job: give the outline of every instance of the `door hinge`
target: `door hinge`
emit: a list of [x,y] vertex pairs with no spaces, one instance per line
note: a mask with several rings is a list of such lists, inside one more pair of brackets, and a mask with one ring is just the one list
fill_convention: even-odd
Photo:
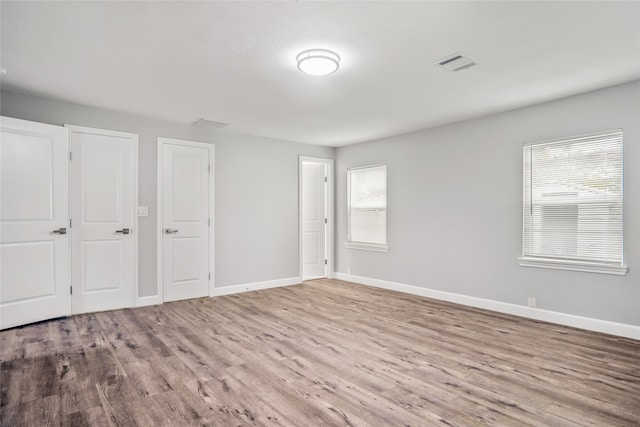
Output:
[[72,286],[70,286],[70,293],[72,296],[73,291],[72,293]]
[[208,279],[211,280],[211,273],[208,274]]
[[324,181],[327,182],[328,180],[328,178],[326,177],[324,177]]
[[69,152],[69,159],[71,162],[72,158],[72,152]]
[[208,221],[208,225],[210,228],[211,224],[211,220],[209,217]]
[[327,224],[327,218],[325,218],[324,221],[325,224]]
[[208,172],[211,172],[211,166],[209,163],[208,168]]
[[69,224],[69,228],[72,228],[72,220],[70,217]]
[[326,258],[324,264],[325,262],[325,264],[326,266],[328,262]]

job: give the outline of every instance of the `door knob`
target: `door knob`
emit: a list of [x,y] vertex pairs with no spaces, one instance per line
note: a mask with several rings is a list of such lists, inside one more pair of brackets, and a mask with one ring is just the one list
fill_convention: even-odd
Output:
[[130,229],[128,228],[124,228],[121,230],[116,230],[115,233],[122,234],[130,234]]
[[53,230],[52,233],[55,234],[59,234],[64,235],[62,234],[67,234],[67,229],[65,228],[60,228],[56,230]]
[[174,234],[178,232],[177,228],[176,230],[170,228],[166,228],[165,230],[165,234]]

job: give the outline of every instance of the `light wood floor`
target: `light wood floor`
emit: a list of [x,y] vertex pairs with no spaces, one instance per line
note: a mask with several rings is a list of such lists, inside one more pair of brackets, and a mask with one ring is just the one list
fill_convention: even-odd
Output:
[[310,426],[333,425],[401,426],[454,425],[548,425],[640,426],[640,342],[514,317],[330,279],[294,286],[223,297],[198,299],[155,306],[76,316],[1,332],[1,426],[85,425],[98,426],[269,425]]

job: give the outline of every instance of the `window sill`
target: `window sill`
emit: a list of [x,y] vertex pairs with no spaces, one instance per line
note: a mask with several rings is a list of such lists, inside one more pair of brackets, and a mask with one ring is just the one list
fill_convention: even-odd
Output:
[[345,247],[349,249],[354,249],[371,251],[380,252],[388,252],[388,246],[386,245],[367,243],[350,242],[346,242]]
[[519,266],[528,267],[555,269],[588,272],[604,274],[621,275],[626,275],[628,268],[627,266],[614,265],[588,262],[560,260],[546,258],[524,257],[518,257]]

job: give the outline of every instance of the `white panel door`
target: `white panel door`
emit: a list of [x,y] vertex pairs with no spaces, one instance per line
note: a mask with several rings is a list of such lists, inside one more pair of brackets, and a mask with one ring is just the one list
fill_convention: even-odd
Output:
[[160,145],[162,160],[162,210],[163,262],[162,260],[164,301],[170,301],[207,296],[209,292],[209,214],[209,172],[210,153],[209,148],[165,143]]
[[68,130],[62,127],[2,117],[0,127],[0,329],[71,314],[70,283],[69,218],[68,187]]
[[303,280],[326,277],[326,208],[326,167],[324,163],[302,162],[302,189],[301,193],[302,203],[302,230],[303,234],[302,243]]
[[137,151],[138,135],[73,126],[69,126],[72,157],[71,166],[72,254],[72,310],[74,314],[107,310],[133,306],[137,279],[136,233],[137,185]]

